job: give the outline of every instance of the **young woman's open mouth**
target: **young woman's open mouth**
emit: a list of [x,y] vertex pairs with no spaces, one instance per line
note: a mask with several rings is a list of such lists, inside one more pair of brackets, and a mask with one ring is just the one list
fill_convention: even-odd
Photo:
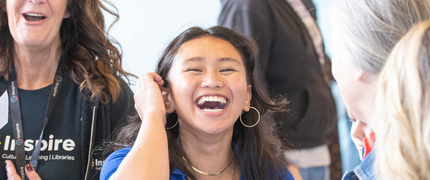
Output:
[[202,110],[208,112],[220,112],[227,107],[228,99],[224,97],[220,96],[212,95],[210,96],[203,96],[198,99],[197,100],[197,106]]

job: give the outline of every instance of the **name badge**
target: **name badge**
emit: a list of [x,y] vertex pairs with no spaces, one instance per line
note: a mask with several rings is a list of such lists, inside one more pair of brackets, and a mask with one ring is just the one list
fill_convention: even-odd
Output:
[[8,122],[8,113],[9,107],[8,94],[6,90],[0,97],[0,129],[2,129]]

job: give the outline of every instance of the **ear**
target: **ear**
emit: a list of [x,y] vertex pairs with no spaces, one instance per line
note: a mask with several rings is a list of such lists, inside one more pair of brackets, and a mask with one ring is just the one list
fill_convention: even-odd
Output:
[[353,75],[353,79],[356,81],[365,81],[365,80],[367,73],[362,70],[362,69],[358,67],[354,67]]
[[70,13],[68,12],[66,12],[63,17],[63,19],[66,19],[70,17]]
[[251,104],[250,106],[250,102],[252,98],[252,85],[249,85],[247,89],[246,96],[246,97],[243,110],[247,112],[249,111]]
[[167,115],[168,114],[172,113],[175,109],[175,103],[174,103],[172,94],[170,90],[171,89],[166,88],[163,92],[163,97],[165,105],[166,111]]
[[370,84],[374,83],[375,79],[375,76],[370,74],[366,72],[360,68],[358,67],[354,67],[353,77],[354,81],[361,82],[361,83]]

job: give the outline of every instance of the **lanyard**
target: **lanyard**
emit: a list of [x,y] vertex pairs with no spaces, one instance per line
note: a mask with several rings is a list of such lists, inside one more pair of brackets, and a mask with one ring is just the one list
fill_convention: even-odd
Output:
[[[16,72],[13,63],[9,69],[9,85],[8,89],[10,93],[9,92],[10,104],[10,113],[13,125],[13,130],[16,144],[15,149],[16,155],[17,171],[20,176],[22,180],[26,179],[25,169],[26,161],[24,146],[23,125],[22,127],[21,111],[19,101]],[[53,84],[51,88],[49,99],[45,115],[43,127],[42,131],[40,135],[39,140],[32,154],[30,164],[36,171],[37,168],[42,140],[43,134],[56,103],[59,95],[59,90],[61,89],[62,79],[59,68],[57,68],[56,73]]]

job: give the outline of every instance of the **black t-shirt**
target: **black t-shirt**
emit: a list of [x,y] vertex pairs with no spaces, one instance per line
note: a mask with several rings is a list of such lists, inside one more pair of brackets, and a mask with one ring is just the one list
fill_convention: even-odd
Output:
[[[59,97],[44,133],[42,143],[37,172],[43,180],[58,179],[68,179],[73,180],[82,179],[83,163],[82,152],[88,152],[88,149],[81,149],[81,137],[83,133],[81,128],[83,119],[88,119],[88,114],[82,111],[84,104],[85,98],[81,95],[77,84],[69,80],[65,80],[60,92]],[[30,157],[43,128],[43,121],[45,114],[51,85],[41,89],[31,91],[19,89],[19,97],[23,127],[25,141],[24,141],[27,163],[29,163]],[[0,154],[2,160],[11,160],[16,166],[14,146],[15,146],[14,134],[12,130],[11,118],[9,116],[7,124],[0,128]],[[130,101],[132,94],[128,86],[123,87],[124,83],[121,78],[120,83],[123,88],[120,97],[123,105],[116,104],[112,105],[117,109],[110,110],[110,113],[122,114],[114,119],[116,125],[122,124],[121,121],[125,122],[127,115],[135,111],[133,107],[135,101]],[[9,96],[3,93],[8,86],[8,82],[2,77],[0,77],[0,96]],[[0,179],[6,179],[5,163],[0,163]],[[3,124],[0,118],[0,126]],[[0,110],[0,112],[5,112],[5,110]]]

